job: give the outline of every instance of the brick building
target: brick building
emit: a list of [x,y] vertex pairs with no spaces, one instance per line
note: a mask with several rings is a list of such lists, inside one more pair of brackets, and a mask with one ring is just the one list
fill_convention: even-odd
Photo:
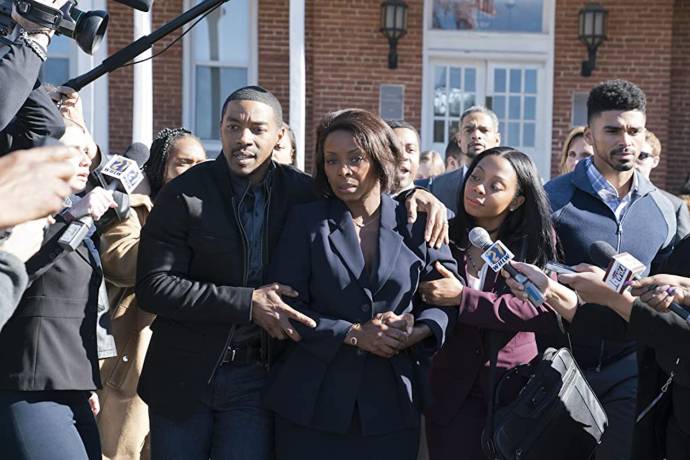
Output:
[[[639,84],[648,95],[648,126],[659,136],[664,149],[662,162],[652,175],[655,183],[675,192],[690,171],[690,157],[685,150],[690,141],[690,0],[600,0],[608,12],[608,39],[598,50],[596,69],[591,77],[580,77],[580,66],[588,52],[578,38],[578,12],[588,0],[409,0],[407,33],[398,43],[398,69],[388,69],[388,42],[380,32],[380,0],[304,0],[306,78],[305,145],[306,165],[311,163],[314,124],[328,111],[354,106],[374,111],[401,109],[406,119],[421,129],[423,147],[442,150],[462,110],[473,103],[489,104],[499,115],[504,143],[515,146],[532,155],[544,176],[555,172],[563,139],[572,125],[582,118],[587,91],[600,80],[623,77]],[[230,0],[220,11],[209,16],[176,45],[154,60],[154,131],[167,126],[186,126],[202,138],[210,150],[218,151],[217,123],[220,104],[233,88],[248,83],[258,83],[271,89],[280,99],[288,115],[290,100],[290,76],[289,0]],[[117,70],[83,93],[91,114],[99,114],[93,128],[102,143],[106,138],[111,150],[120,152],[131,140],[132,106],[132,67]],[[106,50],[92,58],[65,51],[51,54],[51,74],[78,73],[132,41],[132,10],[110,0],[107,5],[111,18]],[[155,0],[152,19],[155,28],[189,8],[195,0]],[[106,0],[82,0],[79,8],[96,7]]]

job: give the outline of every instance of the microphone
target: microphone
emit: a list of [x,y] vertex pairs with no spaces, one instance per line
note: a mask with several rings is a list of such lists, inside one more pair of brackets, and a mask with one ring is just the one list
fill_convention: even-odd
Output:
[[494,272],[498,272],[504,268],[511,276],[514,279],[523,286],[530,302],[535,306],[539,306],[544,303],[544,299],[543,295],[537,286],[529,280],[526,276],[519,272],[509,263],[514,257],[511,251],[500,241],[492,242],[491,238],[487,231],[481,227],[474,227],[469,234],[469,240],[472,245],[484,251],[481,257]]
[[[622,293],[627,287],[626,281],[631,280],[641,280],[641,273],[645,271],[645,266],[638,260],[628,253],[617,254],[614,248],[609,244],[603,241],[595,241],[590,247],[589,252],[590,258],[594,264],[602,268],[606,268],[606,275],[604,281],[618,293]],[[672,312],[679,316],[690,324],[690,311],[681,305],[674,301],[669,308]],[[657,285],[653,285],[650,289],[655,289]]]
[[[105,190],[123,192],[128,196],[144,178],[141,168],[149,158],[149,149],[141,143],[134,143],[125,152],[126,156],[114,155],[108,160],[99,173],[100,182],[107,182]],[[58,244],[64,249],[72,251],[76,249],[88,234],[90,228],[94,222],[92,216],[84,216],[72,222],[58,240]],[[127,212],[129,207],[129,202],[127,198]]]
[[153,0],[115,0],[117,2],[134,9],[144,12],[149,12],[152,6]]

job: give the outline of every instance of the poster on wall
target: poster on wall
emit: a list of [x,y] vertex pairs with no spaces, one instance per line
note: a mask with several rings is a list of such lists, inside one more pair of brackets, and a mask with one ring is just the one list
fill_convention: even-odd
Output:
[[544,0],[433,0],[432,21],[432,28],[440,30],[457,30],[503,32],[516,32],[541,33],[543,28],[543,20]]

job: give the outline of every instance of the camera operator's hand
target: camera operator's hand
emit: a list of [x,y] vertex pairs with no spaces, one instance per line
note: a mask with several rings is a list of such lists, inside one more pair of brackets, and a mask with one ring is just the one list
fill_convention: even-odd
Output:
[[107,191],[100,187],[96,187],[68,210],[69,214],[76,219],[89,215],[95,220],[98,220],[108,209],[118,207],[112,196],[112,191]]
[[53,214],[64,207],[64,200],[72,191],[69,182],[75,175],[77,170],[72,161],[80,154],[76,149],[62,146],[36,148],[23,151],[17,151],[0,158],[0,229],[14,226],[20,223]]
[[68,119],[81,127],[82,129],[87,130],[87,127],[83,113],[83,106],[81,98],[78,92],[71,88],[64,86],[60,86],[49,91],[49,95],[58,106],[63,117]]
[[44,228],[47,222],[47,218],[42,218],[17,225],[13,228],[9,237],[4,242],[0,243],[0,250],[10,253],[14,255],[21,260],[25,262],[39,250],[43,241],[44,235]]
[[[49,28],[35,24],[23,16],[17,11],[14,1],[12,4],[12,15],[11,13],[12,20],[25,30],[29,34],[37,34],[37,40],[39,35],[45,35],[46,40],[45,47],[47,48],[50,38],[55,32]],[[60,10],[68,0],[33,0],[37,3],[49,6],[51,8],[58,10]]]

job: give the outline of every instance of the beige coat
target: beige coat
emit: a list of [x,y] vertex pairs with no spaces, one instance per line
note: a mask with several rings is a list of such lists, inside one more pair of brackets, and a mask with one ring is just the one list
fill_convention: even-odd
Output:
[[137,395],[137,387],[151,335],[150,325],[155,316],[138,308],[134,292],[136,277],[137,256],[140,233],[152,207],[151,199],[145,195],[133,194],[130,198],[131,211],[127,219],[109,229],[101,238],[101,258],[108,290],[112,319],[112,332],[115,338],[118,355],[101,361],[101,377],[104,387],[99,393],[101,410],[97,418],[100,433],[104,459],[150,459],[148,407]]

